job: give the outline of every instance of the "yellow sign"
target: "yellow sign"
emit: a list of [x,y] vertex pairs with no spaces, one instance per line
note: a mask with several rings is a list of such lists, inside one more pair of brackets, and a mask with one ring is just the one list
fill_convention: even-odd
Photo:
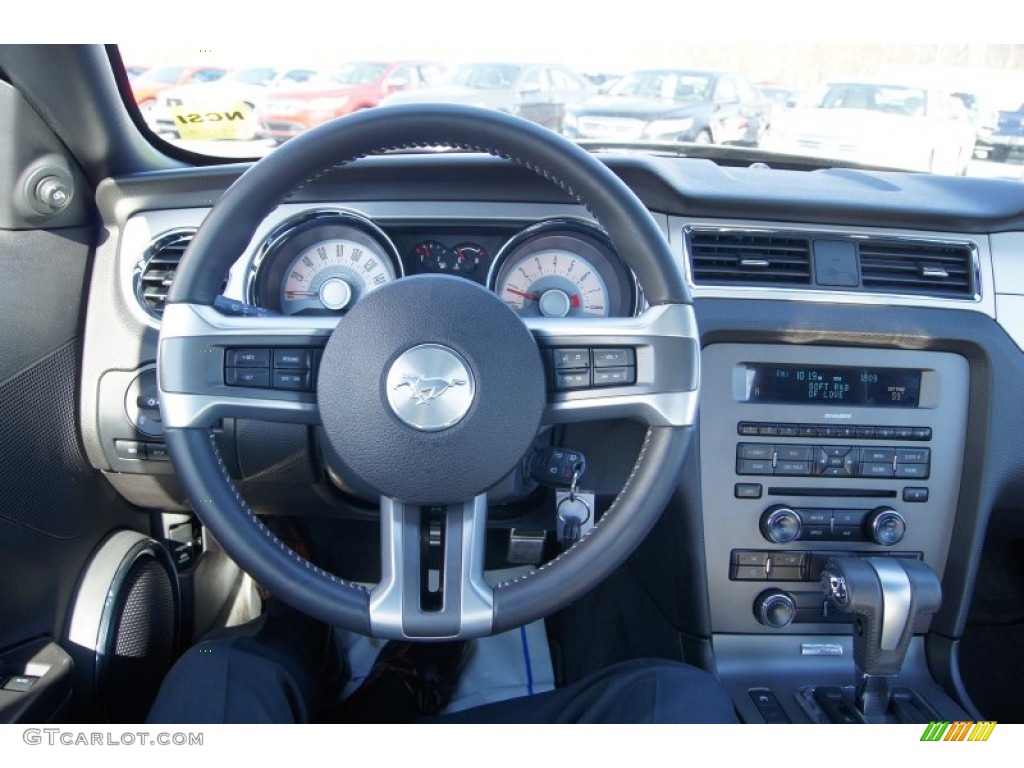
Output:
[[240,102],[227,108],[222,105],[186,104],[169,107],[174,127],[181,139],[186,140],[252,140],[256,135],[256,120],[252,109],[246,104]]

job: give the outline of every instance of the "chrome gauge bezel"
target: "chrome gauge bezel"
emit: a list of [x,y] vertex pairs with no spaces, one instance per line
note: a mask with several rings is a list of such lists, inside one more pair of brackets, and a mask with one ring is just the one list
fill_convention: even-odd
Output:
[[594,259],[585,257],[599,272],[609,292],[610,305],[607,317],[634,317],[641,307],[641,293],[635,275],[624,263],[603,229],[589,221],[582,219],[560,217],[541,221],[525,228],[508,240],[496,254],[487,275],[487,287],[501,298],[498,292],[499,278],[506,273],[511,257],[518,256],[528,257],[531,253],[529,247],[534,244],[540,244],[550,237],[562,236],[583,243],[596,251],[599,263],[593,263]]
[[374,241],[388,259],[395,280],[405,276],[404,267],[397,248],[391,238],[372,220],[355,211],[339,208],[316,208],[288,218],[275,227],[261,242],[247,272],[245,284],[246,299],[249,303],[279,312],[283,312],[279,293],[285,271],[305,245],[298,244],[299,239],[316,232],[322,228],[345,227],[358,232]]

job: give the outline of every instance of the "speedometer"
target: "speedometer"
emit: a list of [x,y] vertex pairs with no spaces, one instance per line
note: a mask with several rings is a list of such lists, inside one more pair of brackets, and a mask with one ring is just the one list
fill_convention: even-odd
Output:
[[287,221],[267,239],[257,263],[253,285],[255,303],[288,315],[318,315],[342,313],[371,291],[395,279],[402,272],[396,250],[386,234],[364,217],[345,211],[321,210]]
[[631,275],[621,262],[603,232],[595,227],[581,222],[560,220],[546,222],[525,230],[510,241],[498,256],[491,277],[491,287],[506,304],[522,316],[565,317],[569,316],[602,317],[631,315],[635,307],[635,285]]

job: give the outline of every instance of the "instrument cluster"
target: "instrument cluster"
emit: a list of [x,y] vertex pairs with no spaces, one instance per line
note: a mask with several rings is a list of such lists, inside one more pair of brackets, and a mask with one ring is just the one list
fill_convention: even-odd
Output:
[[342,315],[370,292],[394,280],[413,274],[450,274],[479,282],[495,292],[520,316],[570,317],[623,317],[635,314],[640,299],[635,278],[619,257],[606,234],[593,223],[579,219],[548,219],[523,228],[515,225],[468,223],[378,223],[359,213],[343,209],[325,208],[302,213],[284,221],[260,243],[246,280],[247,301],[286,315]]

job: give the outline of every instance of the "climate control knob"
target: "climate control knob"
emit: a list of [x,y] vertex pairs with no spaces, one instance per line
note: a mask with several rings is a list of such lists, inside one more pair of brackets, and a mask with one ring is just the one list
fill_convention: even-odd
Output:
[[781,544],[789,543],[799,538],[802,530],[802,520],[799,514],[791,508],[783,505],[774,505],[765,510],[760,519],[760,529],[763,536],[772,543]]
[[753,609],[755,617],[762,625],[772,628],[783,628],[792,622],[796,614],[796,607],[795,602],[791,595],[781,590],[775,589],[769,589],[759,594],[755,599]]
[[901,541],[906,531],[906,522],[902,515],[891,508],[882,506],[871,511],[865,519],[865,531],[869,539],[878,545],[891,546]]

